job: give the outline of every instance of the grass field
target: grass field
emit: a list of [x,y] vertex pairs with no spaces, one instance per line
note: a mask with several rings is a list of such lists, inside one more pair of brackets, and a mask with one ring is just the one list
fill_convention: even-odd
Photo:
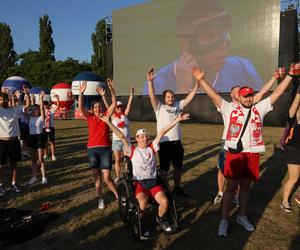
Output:
[[[108,207],[104,210],[97,209],[97,201],[93,183],[93,178],[89,169],[86,153],[87,130],[85,121],[56,121],[57,151],[58,162],[47,162],[48,185],[35,184],[31,187],[24,186],[21,194],[17,194],[10,191],[4,196],[0,198],[0,208],[17,207],[28,209],[38,209],[43,201],[50,201],[50,212],[55,212],[59,214],[59,219],[50,224],[45,231],[38,237],[21,245],[13,246],[7,249],[135,249],[300,249],[300,207],[292,199],[293,213],[289,214],[283,213],[279,207],[282,195],[282,185],[287,177],[287,170],[282,158],[282,153],[278,146],[278,141],[283,128],[266,127],[263,132],[268,151],[261,156],[261,180],[252,186],[252,191],[249,207],[249,217],[257,229],[251,233],[244,231],[241,226],[235,223],[236,208],[232,208],[232,216],[230,220],[229,237],[220,239],[217,235],[217,230],[221,212],[219,208],[212,208],[212,202],[217,190],[216,176],[217,170],[216,166],[220,140],[223,126],[219,125],[189,124],[183,124],[183,142],[185,150],[184,165],[182,182],[184,189],[190,193],[190,198],[186,200],[176,200],[180,222],[181,231],[173,235],[165,235],[153,221],[150,228],[155,236],[155,240],[139,242],[133,241],[131,234],[127,228],[123,226],[119,217],[117,204],[105,186],[104,198]],[[30,162],[26,161],[19,165],[19,183],[26,183],[30,177]],[[143,127],[149,129],[151,135],[155,135],[155,123],[149,123],[131,122],[131,131]],[[9,167],[5,167],[5,179],[8,183]],[[294,194],[300,192],[299,182]],[[149,210],[149,216],[154,215]],[[170,181],[171,187],[174,182]]]

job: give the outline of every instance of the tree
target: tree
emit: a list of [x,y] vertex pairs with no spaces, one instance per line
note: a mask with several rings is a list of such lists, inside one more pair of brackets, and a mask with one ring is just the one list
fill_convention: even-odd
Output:
[[39,21],[40,25],[40,30],[39,34],[40,42],[40,47],[39,51],[42,57],[49,60],[55,61],[54,52],[55,46],[52,36],[53,31],[51,25],[51,21],[50,21],[48,16],[46,15],[42,16]]
[[0,81],[3,82],[8,76],[8,68],[14,66],[16,61],[17,55],[13,48],[14,44],[13,43],[13,39],[11,35],[11,31],[10,26],[5,23],[0,23]]
[[107,45],[106,36],[106,20],[102,19],[97,23],[96,28],[94,33],[92,33],[91,38],[93,46],[93,50],[94,54],[93,53],[91,61],[92,65],[92,68],[93,72],[94,72],[105,78],[106,76],[106,49]]

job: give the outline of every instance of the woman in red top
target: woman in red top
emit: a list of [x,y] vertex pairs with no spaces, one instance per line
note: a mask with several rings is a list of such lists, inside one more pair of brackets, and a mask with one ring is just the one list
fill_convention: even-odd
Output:
[[[80,86],[79,93],[79,107],[82,113],[83,117],[87,120],[88,124],[88,130],[89,134],[87,146],[88,159],[93,170],[95,181],[95,186],[99,199],[98,209],[105,209],[104,201],[102,197],[101,176],[102,175],[105,182],[108,186],[110,190],[114,193],[115,197],[118,198],[116,187],[111,177],[112,161],[112,154],[110,137],[109,130],[109,126],[104,122],[100,119],[102,115],[106,115],[110,117],[114,111],[116,104],[115,90],[114,88],[113,81],[108,80],[108,86],[111,93],[112,100],[112,104],[108,108],[106,112],[103,112],[101,106],[100,101],[94,102],[90,110],[88,110],[84,107],[83,98],[83,94],[86,89],[87,83],[85,80]],[[97,87],[97,91],[99,94],[104,90],[100,87]]]

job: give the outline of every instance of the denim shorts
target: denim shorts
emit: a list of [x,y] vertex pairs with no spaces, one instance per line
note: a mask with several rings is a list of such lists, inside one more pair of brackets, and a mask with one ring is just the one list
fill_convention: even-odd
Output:
[[112,169],[112,152],[111,147],[105,147],[107,146],[103,147],[97,147],[87,148],[87,153],[89,162],[91,167],[94,168],[99,168],[103,170],[103,169],[110,170]]
[[115,151],[124,151],[124,145],[122,141],[120,140],[113,140],[112,143],[112,150]]

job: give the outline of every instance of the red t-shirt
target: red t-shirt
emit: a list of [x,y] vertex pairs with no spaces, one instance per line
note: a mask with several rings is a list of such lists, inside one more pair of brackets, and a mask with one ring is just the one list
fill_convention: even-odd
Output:
[[111,143],[109,131],[109,126],[103,121],[98,117],[92,114],[89,114],[87,118],[88,126],[89,137],[88,140],[87,147],[110,146],[111,146]]

